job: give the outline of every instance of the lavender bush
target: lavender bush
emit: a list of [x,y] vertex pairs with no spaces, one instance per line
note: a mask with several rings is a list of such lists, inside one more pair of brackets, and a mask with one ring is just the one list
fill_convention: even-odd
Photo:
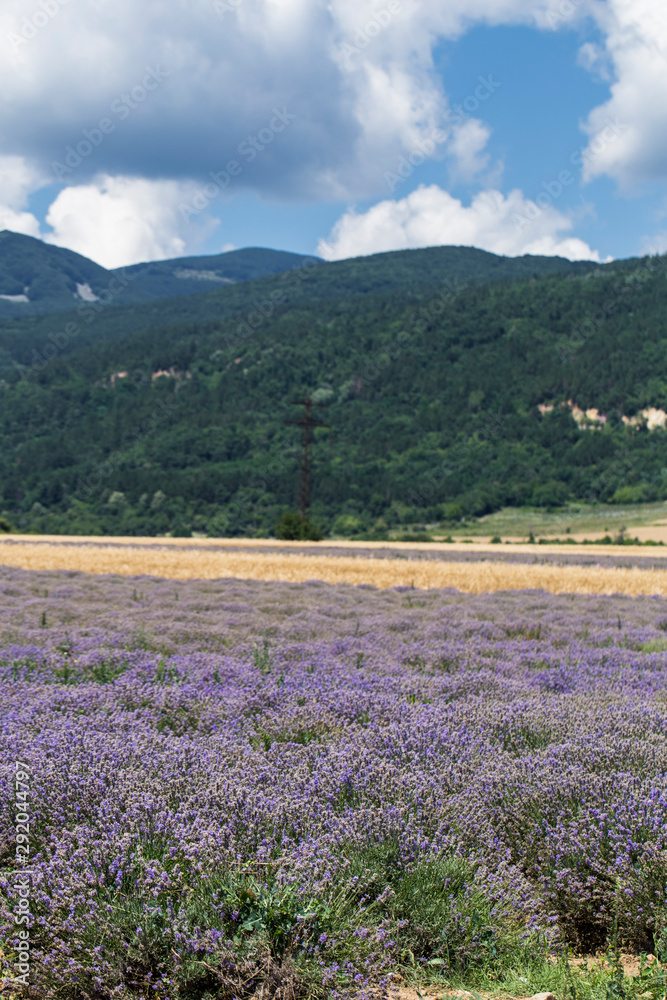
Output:
[[3,799],[0,815],[0,947],[8,964],[16,946],[12,788],[15,760],[30,767],[31,986],[18,995],[67,1000],[152,997],[168,1000],[265,996],[363,996],[393,973],[464,976],[482,968],[495,976],[566,946],[585,953],[607,946],[612,936],[632,951],[667,952],[667,603],[659,598],[557,596],[532,590],[471,597],[455,592],[233,581],[181,582],[3,570],[0,586],[0,729]]

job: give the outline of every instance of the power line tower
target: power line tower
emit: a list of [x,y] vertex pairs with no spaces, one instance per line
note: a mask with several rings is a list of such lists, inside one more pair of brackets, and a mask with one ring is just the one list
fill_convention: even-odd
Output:
[[314,403],[308,396],[301,400],[293,401],[293,405],[304,406],[304,415],[298,420],[285,420],[284,424],[295,425],[304,429],[302,470],[300,488],[300,503],[303,524],[307,521],[308,503],[308,483],[310,471],[309,459],[310,431],[316,427],[329,428],[329,426],[316,420],[312,414],[312,407],[324,405]]

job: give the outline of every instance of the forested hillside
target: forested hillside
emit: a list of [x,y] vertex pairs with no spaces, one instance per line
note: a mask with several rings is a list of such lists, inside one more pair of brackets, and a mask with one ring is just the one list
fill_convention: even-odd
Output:
[[457,520],[509,505],[557,506],[570,498],[635,501],[667,498],[667,430],[658,426],[667,404],[667,277],[664,257],[595,266],[545,258],[506,259],[463,248],[435,248],[310,267],[197,296],[131,308],[94,311],[92,317],[46,317],[2,323],[0,504],[6,518],[24,529],[49,532],[268,534],[280,513],[296,501],[301,440],[298,429],[283,422],[299,415],[292,401],[310,393],[321,406],[316,414],[332,429],[315,431],[312,508],[324,531],[378,533],[399,523]]
[[5,230],[0,232],[0,318],[38,316],[80,308],[87,309],[86,303],[119,306],[178,296],[189,296],[202,293],[219,286],[248,281],[300,267],[306,260],[314,262],[320,260],[288,252],[257,248],[248,248],[205,257],[192,257],[138,264],[123,268],[108,270],[79,254],[32,237]]

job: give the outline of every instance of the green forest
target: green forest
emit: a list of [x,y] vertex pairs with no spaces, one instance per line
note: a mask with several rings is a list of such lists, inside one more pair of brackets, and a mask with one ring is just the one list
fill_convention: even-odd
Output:
[[[306,259],[299,268],[199,294],[126,306],[84,305],[73,312],[0,320],[0,508],[4,520],[19,530],[41,533],[271,535],[280,516],[297,505],[303,432],[288,423],[302,413],[292,402],[309,395],[317,405],[316,418],[329,427],[313,432],[311,506],[313,521],[323,533],[378,538],[400,525],[453,524],[508,506],[557,507],[572,500],[628,503],[667,499],[667,429],[650,429],[641,411],[667,409],[667,267],[663,256],[600,265],[534,257],[508,259],[467,248],[446,247],[379,255],[331,264]],[[575,422],[573,407],[598,415]]]
[[99,302],[116,307],[177,296],[207,292],[219,285],[243,282],[286,271],[313,259],[289,252],[250,248],[213,255],[142,263],[109,270],[73,251],[47,244],[36,238],[3,230],[0,234],[0,318],[32,316],[72,310],[78,304],[84,311],[86,302]]

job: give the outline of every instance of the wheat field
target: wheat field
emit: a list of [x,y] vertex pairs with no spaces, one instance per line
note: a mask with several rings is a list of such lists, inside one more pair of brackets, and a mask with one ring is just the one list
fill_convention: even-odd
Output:
[[[238,551],[238,545],[201,545],[196,548],[172,539],[167,546],[163,539],[115,539],[106,543],[97,539],[38,539],[29,541],[15,537],[0,541],[0,564],[30,570],[67,570],[94,574],[145,575],[173,579],[210,579],[231,578],[273,581],[302,582],[316,580],[331,584],[371,585],[383,589],[402,585],[422,589],[453,587],[466,593],[537,588],[556,593],[654,595],[667,596],[667,572],[659,569],[495,562],[491,561],[469,563],[337,555],[311,555],[286,551]],[[255,546],[255,540],[245,540],[245,545]]]

